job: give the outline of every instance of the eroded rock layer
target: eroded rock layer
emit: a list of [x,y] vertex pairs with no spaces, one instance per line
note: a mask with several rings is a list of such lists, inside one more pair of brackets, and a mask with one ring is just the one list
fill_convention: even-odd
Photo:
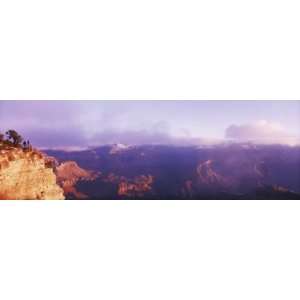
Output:
[[55,199],[60,200],[64,199],[63,189],[56,183],[56,177],[51,164],[47,161],[47,157],[40,152],[35,150],[33,151],[26,151],[16,148],[12,148],[10,149],[0,150],[0,199],[5,199],[44,200],[50,200]]

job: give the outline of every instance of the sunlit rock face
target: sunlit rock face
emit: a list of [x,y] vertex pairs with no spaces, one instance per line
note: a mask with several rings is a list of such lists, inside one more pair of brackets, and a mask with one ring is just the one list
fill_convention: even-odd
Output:
[[27,200],[55,200],[53,199],[61,200],[65,199],[62,188],[57,184],[55,175],[52,164],[47,159],[47,157],[37,150],[27,152],[17,148],[9,148],[11,149],[0,150],[0,199]]
[[80,199],[85,199],[89,197],[83,193],[79,192],[76,188],[76,183],[79,181],[91,181],[95,180],[98,176],[100,172],[94,172],[90,171],[80,168],[76,162],[72,161],[67,161],[57,166],[55,171],[56,173],[58,182],[63,189],[66,196],[73,198]]
[[118,195],[120,196],[132,198],[141,198],[143,197],[145,193],[150,192],[152,189],[152,185],[154,180],[153,176],[149,175],[140,175],[142,176],[137,176],[134,180],[130,181],[124,178],[119,184],[118,189]]

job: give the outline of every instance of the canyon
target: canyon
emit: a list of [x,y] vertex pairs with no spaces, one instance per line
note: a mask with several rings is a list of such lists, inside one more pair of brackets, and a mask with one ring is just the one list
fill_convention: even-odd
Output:
[[81,151],[65,151],[47,150],[47,154],[56,158],[60,165],[73,160],[72,166],[86,171],[80,176],[74,175],[76,180],[72,182],[72,188],[75,193],[66,194],[67,199],[213,199],[300,199],[300,147],[292,147],[280,145],[252,145],[234,144],[232,145],[221,145],[213,147],[186,147],[162,145],[147,145],[126,147],[117,145],[107,145]]
[[70,151],[46,150],[42,152],[35,149],[28,151],[16,146],[0,150],[0,199],[132,199],[300,199],[300,147],[294,147],[275,145],[269,146],[245,145],[222,145],[210,148],[157,145],[129,146],[117,145],[107,145],[80,151]]

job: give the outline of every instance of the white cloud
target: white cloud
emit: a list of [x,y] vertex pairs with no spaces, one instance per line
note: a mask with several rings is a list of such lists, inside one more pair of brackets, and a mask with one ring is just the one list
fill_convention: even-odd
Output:
[[284,128],[281,124],[273,122],[269,122],[265,120],[261,120],[256,122],[247,124],[239,125],[232,125],[227,128],[225,132],[225,137],[231,139],[238,141],[251,141],[256,143],[265,144],[282,144],[295,145],[300,143],[300,138],[290,135]]

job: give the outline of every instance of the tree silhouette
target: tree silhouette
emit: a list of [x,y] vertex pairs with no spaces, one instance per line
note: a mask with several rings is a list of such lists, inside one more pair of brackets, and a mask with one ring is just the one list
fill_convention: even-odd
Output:
[[14,146],[20,146],[23,140],[22,136],[18,134],[15,130],[8,130],[6,133],[7,139],[12,142]]

